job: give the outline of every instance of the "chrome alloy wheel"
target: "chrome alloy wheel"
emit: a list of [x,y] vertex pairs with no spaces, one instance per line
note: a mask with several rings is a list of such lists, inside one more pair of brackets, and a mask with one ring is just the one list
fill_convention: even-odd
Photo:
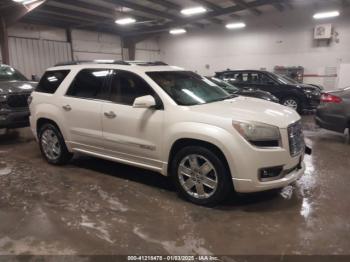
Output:
[[61,154],[61,146],[59,142],[58,138],[54,131],[47,129],[42,134],[41,138],[41,142],[42,148],[44,152],[46,157],[51,160],[55,160],[59,158]]
[[212,163],[207,159],[200,155],[195,154],[189,155],[182,159],[179,165],[178,170],[178,176],[180,183],[185,192],[195,198],[200,199],[206,199],[212,196],[216,192],[218,184],[218,176],[216,171]]
[[283,105],[293,109],[296,110],[298,109],[298,105],[297,101],[296,101],[293,99],[288,99],[284,101]]

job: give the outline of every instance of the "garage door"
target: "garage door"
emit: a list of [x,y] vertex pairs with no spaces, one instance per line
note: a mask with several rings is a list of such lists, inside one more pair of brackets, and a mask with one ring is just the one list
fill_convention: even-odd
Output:
[[26,77],[31,78],[32,75],[36,75],[40,77],[47,68],[52,66],[59,62],[68,61],[72,60],[71,53],[71,47],[69,43],[65,42],[42,40],[22,38],[10,37],[9,40],[10,64],[14,67],[22,72]]

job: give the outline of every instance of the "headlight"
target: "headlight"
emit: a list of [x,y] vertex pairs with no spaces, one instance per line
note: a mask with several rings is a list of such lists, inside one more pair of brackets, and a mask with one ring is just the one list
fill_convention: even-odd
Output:
[[235,119],[232,123],[233,127],[248,141],[252,144],[256,146],[263,147],[277,147],[281,145],[281,137],[280,132],[278,127],[273,126],[261,123],[255,122],[235,121]]
[[8,101],[7,100],[7,95],[0,95],[0,103]]

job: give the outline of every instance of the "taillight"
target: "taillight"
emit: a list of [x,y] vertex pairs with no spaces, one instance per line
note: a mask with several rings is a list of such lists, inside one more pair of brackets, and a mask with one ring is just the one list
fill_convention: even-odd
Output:
[[323,93],[321,97],[321,102],[326,103],[341,103],[342,101],[343,100],[339,97],[331,94]]

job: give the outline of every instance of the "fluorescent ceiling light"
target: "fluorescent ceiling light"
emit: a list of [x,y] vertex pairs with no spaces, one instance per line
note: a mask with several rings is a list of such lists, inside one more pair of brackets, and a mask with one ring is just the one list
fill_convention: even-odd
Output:
[[203,13],[207,12],[207,9],[201,6],[197,6],[199,7],[194,7],[181,10],[181,12],[182,14],[187,16]]
[[231,23],[229,24],[228,25],[227,23],[226,28],[231,29],[238,29],[246,27],[246,24],[244,23]]
[[338,11],[331,11],[327,12],[322,12],[314,14],[313,18],[316,19],[322,19],[336,17],[340,15],[340,12]]
[[39,0],[13,0],[14,2],[21,3],[24,5],[30,4],[35,2]]
[[124,18],[116,20],[115,23],[121,25],[126,25],[131,24],[136,22],[137,21],[133,18],[129,17],[125,18]]
[[170,30],[170,34],[176,35],[179,34],[183,34],[187,32],[186,30],[182,28],[177,28],[179,29],[174,29]]

